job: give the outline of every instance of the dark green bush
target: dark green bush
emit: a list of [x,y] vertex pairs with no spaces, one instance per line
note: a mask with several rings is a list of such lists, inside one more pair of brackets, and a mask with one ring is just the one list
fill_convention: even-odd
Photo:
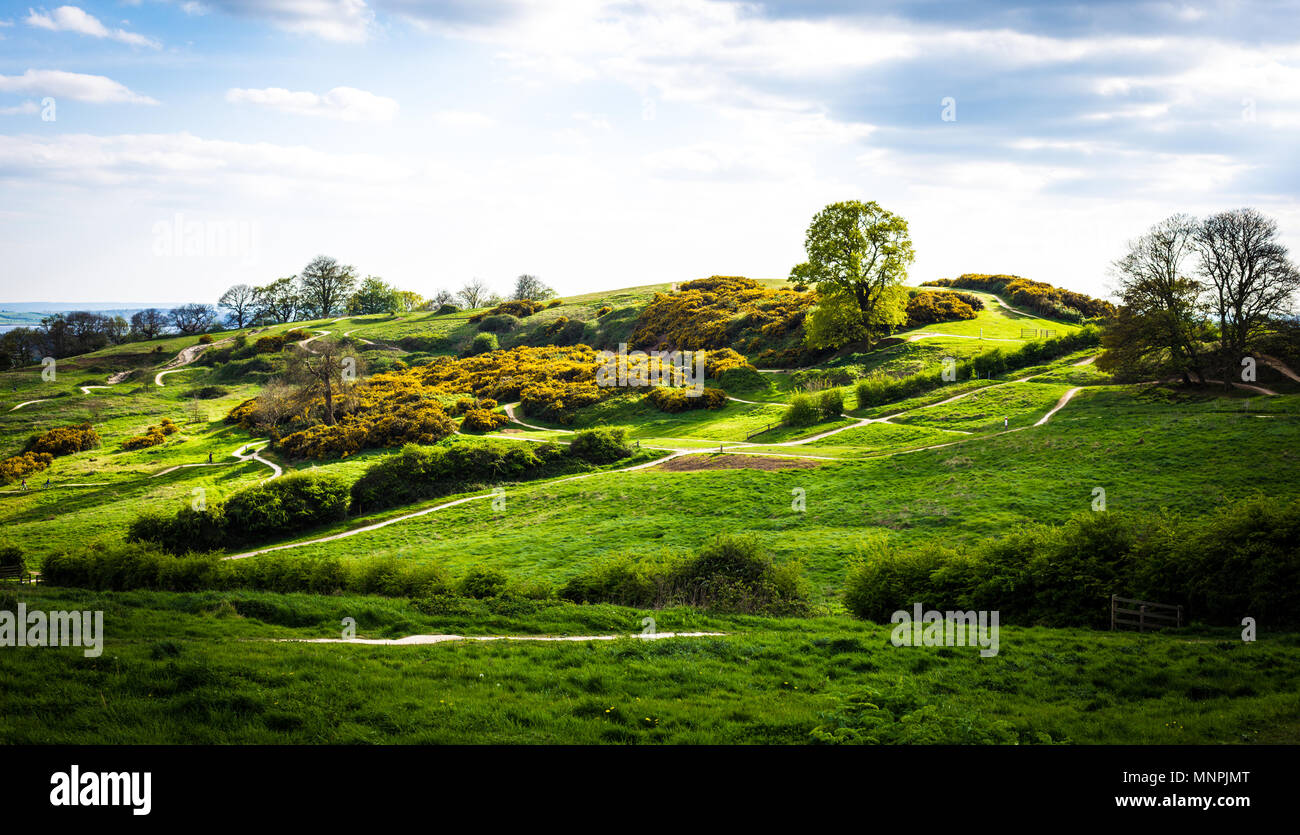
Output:
[[501,571],[491,568],[479,566],[475,566],[465,575],[457,585],[457,589],[462,596],[478,599],[497,597],[506,589],[510,579]]
[[503,313],[485,316],[478,324],[478,330],[483,331],[497,333],[507,333],[512,331],[519,325],[519,319],[515,316]]
[[632,455],[632,449],[625,442],[625,429],[597,428],[578,432],[574,437],[569,449],[571,454],[593,464],[609,464]]
[[719,535],[690,557],[672,559],[658,556],[619,555],[573,578],[559,592],[561,597],[575,602],[602,603],[654,608],[677,605],[689,605],[720,612],[790,615],[807,614],[810,609],[808,590],[798,562],[777,565],[752,537]]

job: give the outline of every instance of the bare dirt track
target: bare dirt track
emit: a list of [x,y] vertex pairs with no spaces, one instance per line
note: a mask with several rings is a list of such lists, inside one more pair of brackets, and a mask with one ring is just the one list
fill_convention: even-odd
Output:
[[678,472],[729,469],[745,469],[768,470],[810,468],[821,466],[817,461],[801,458],[783,458],[758,455],[716,454],[712,455],[693,455],[673,458],[662,463],[657,469]]

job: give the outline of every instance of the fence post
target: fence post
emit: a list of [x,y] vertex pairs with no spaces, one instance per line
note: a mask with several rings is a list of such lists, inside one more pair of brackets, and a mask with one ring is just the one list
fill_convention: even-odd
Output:
[[1146,604],[1139,605],[1139,629],[1140,633],[1144,633],[1145,629],[1145,622]]
[[1110,630],[1114,632],[1116,624],[1116,595],[1111,595],[1111,607]]
[[1177,627],[1181,628],[1183,624],[1183,608],[1181,604],[1177,608]]

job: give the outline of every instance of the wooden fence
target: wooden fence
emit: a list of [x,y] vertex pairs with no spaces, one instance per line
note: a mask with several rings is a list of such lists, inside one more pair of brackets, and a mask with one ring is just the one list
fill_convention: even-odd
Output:
[[1183,626],[1183,607],[1120,597],[1112,594],[1111,601],[1111,631],[1119,627],[1136,627],[1141,633],[1149,629],[1178,628]]

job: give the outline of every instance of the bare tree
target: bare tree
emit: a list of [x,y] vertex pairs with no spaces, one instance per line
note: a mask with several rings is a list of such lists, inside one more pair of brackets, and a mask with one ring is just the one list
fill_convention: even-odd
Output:
[[1125,312],[1113,329],[1122,345],[1108,346],[1108,351],[1138,359],[1156,353],[1167,352],[1173,365],[1187,383],[1193,374],[1203,379],[1201,345],[1205,338],[1205,323],[1208,312],[1203,302],[1204,283],[1189,274],[1188,266],[1196,254],[1196,238],[1199,226],[1195,218],[1182,214],[1172,216],[1155,225],[1143,236],[1129,243],[1129,252],[1112,264],[1112,274],[1118,278],[1118,295]]
[[301,298],[302,305],[310,309],[314,316],[324,318],[343,312],[347,300],[354,291],[356,283],[356,272],[354,267],[340,264],[336,259],[322,255],[313,258],[299,276],[298,294]]
[[334,425],[336,421],[335,399],[340,390],[361,373],[360,358],[356,355],[354,343],[350,339],[332,340],[317,339],[305,347],[299,345],[290,356],[287,370],[290,377],[302,383],[304,394],[311,395],[319,394],[323,398],[324,406],[323,420],[328,425]]
[[493,293],[485,280],[476,277],[464,285],[456,294],[468,309],[473,309],[485,306]]
[[227,290],[219,299],[219,305],[230,311],[228,320],[237,329],[241,329],[252,322],[255,317],[258,306],[258,297],[256,289],[246,284],[236,284]]
[[511,298],[515,300],[526,300],[541,301],[555,297],[555,291],[542,282],[537,276],[529,274],[523,274],[517,277],[514,291]]
[[217,318],[217,311],[212,305],[192,303],[180,306],[171,310],[169,316],[170,323],[182,334],[191,335],[204,332],[211,328]]
[[1288,249],[1277,240],[1277,222],[1254,209],[1244,208],[1218,213],[1208,218],[1199,226],[1195,241],[1201,257],[1201,271],[1208,285],[1209,303],[1219,322],[1224,384],[1229,385],[1238,363],[1272,320],[1288,314],[1300,284],[1300,272],[1288,261]]

